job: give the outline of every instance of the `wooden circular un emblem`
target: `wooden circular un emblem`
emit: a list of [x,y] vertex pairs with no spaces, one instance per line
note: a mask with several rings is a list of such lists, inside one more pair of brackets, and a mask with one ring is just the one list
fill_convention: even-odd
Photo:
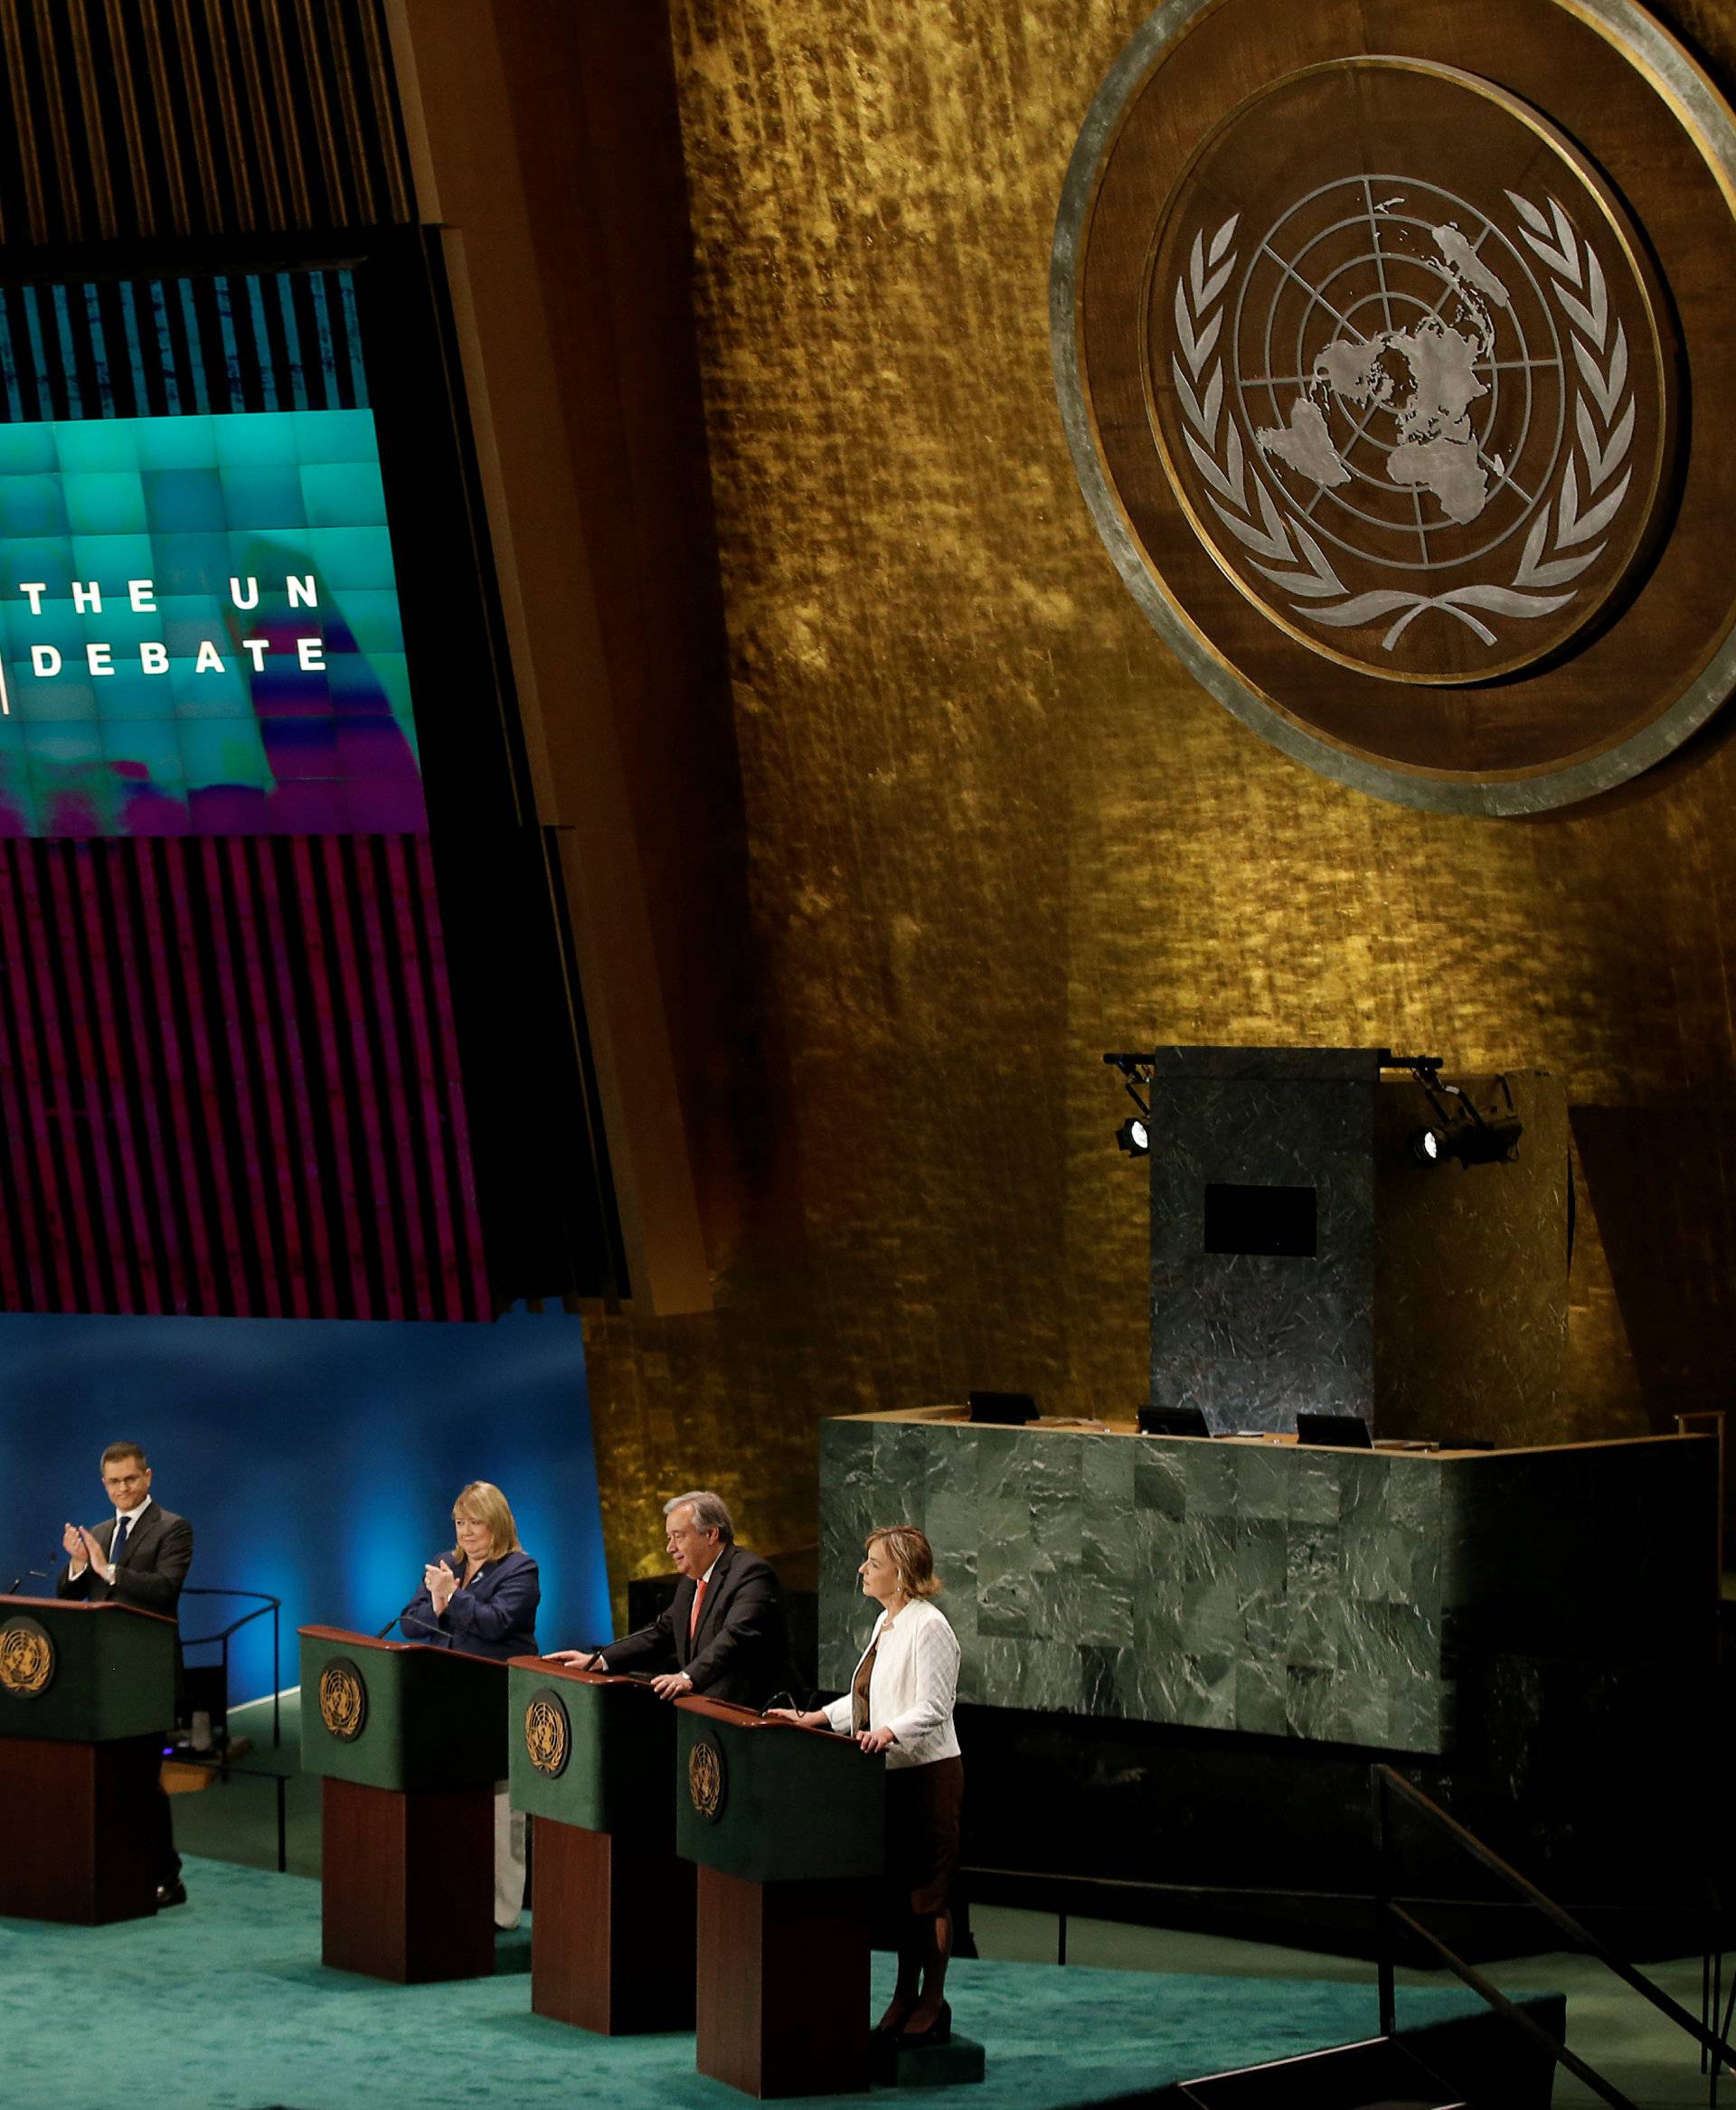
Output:
[[367,1688],[357,1667],[349,1658],[332,1657],[321,1672],[318,1689],[319,1716],[326,1729],[337,1740],[350,1743],[359,1738],[365,1725],[368,1709]]
[[537,1773],[550,1778],[557,1778],[564,1772],[571,1754],[571,1743],[570,1719],[564,1702],[553,1690],[542,1689],[534,1693],[526,1708],[524,1724],[524,1742],[530,1763]]
[[15,1699],[33,1700],[41,1697],[51,1685],[56,1670],[56,1653],[51,1635],[40,1623],[26,1616],[17,1616],[0,1627],[0,1691]]
[[710,1738],[703,1736],[696,1740],[690,1752],[687,1772],[690,1800],[694,1812],[706,1822],[716,1823],[723,1811],[726,1789],[726,1774],[722,1748]]
[[1626,0],[1463,0],[1448,11],[1260,0],[1170,0],[1121,53],[1085,124],[1068,178],[1056,239],[1052,306],[1058,391],[1080,479],[1099,530],[1150,619],[1217,700],[1301,761],[1358,787],[1440,811],[1533,812],[1602,791],[1659,759],[1712,713],[1736,682],[1736,355],[1720,306],[1736,261],[1736,121],[1684,52]]

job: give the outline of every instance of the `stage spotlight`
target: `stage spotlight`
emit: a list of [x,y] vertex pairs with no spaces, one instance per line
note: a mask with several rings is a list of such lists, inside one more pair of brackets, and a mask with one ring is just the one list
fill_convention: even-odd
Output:
[[1509,1080],[1504,1074],[1495,1080],[1505,1098],[1509,1117],[1492,1121],[1484,1116],[1463,1088],[1441,1078],[1442,1059],[1429,1056],[1405,1057],[1385,1049],[1380,1051],[1382,1068],[1409,1069],[1426,1096],[1435,1122],[1412,1133],[1408,1143],[1409,1154],[1419,1165],[1430,1166],[1456,1158],[1462,1167],[1514,1161],[1524,1126],[1513,1113],[1514,1098]]
[[1122,1152],[1136,1158],[1150,1154],[1150,1105],[1139,1088],[1142,1084],[1149,1091],[1155,1058],[1149,1055],[1110,1052],[1103,1055],[1103,1061],[1121,1073],[1125,1091],[1137,1110],[1116,1131],[1116,1139]]

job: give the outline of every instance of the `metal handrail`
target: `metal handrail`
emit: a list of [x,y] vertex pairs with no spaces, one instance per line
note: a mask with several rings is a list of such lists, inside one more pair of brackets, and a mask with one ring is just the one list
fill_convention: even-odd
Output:
[[[182,1597],[231,1597],[255,1602],[256,1607],[215,1633],[182,1641],[183,1649],[221,1644],[224,1687],[227,1693],[231,1639],[240,1629],[269,1613],[272,1625],[272,1748],[281,1750],[280,1598],[268,1593],[234,1588],[193,1587],[183,1590]],[[220,1759],[221,1777],[226,1782],[232,1776],[272,1778],[275,1783],[278,1872],[287,1872],[287,1782],[282,1773],[261,1774],[231,1762],[226,1739]]]
[[273,1748],[281,1748],[280,1668],[280,1598],[267,1593],[233,1587],[184,1587],[181,1596],[209,1597],[224,1597],[254,1601],[258,1607],[231,1622],[230,1625],[213,1634],[182,1640],[183,1649],[221,1643],[226,1689],[231,1638],[244,1626],[269,1612],[272,1624],[272,1680]]
[[[1265,1884],[1249,1885],[1170,1881],[1089,1874],[1072,1871],[998,1868],[966,1862],[958,1871],[966,1878],[986,1877],[998,1881],[1188,1897],[1309,1901],[1346,1905],[1367,1905],[1376,1901],[1372,1894],[1357,1890],[1304,1889]],[[1531,1909],[1524,1899],[1403,1893],[1402,1903],[1490,1911],[1516,1911]],[[1589,1901],[1579,1907],[1587,1916],[1619,1913],[1662,1913],[1683,1908],[1681,1898]]]
[[1391,1766],[1378,1762],[1370,1768],[1374,1837],[1379,1879],[1377,1896],[1377,1965],[1381,2032],[1391,2037],[1397,2027],[1392,1923],[1398,1920],[1428,1944],[1463,1983],[1548,2047],[1552,2056],[1618,2110],[1639,2110],[1637,2105],[1522,2013],[1484,1977],[1421,1925],[1393,1898],[1389,1876],[1388,1796],[1395,1791],[1464,1851],[1543,1913],[1580,1948],[1601,1963],[1711,2054],[1710,2103],[1716,2106],[1718,2076],[1722,2064],[1736,2066],[1736,2052],[1716,2031],[1706,2029],[1653,1982],[1609,1949],[1562,1907],[1509,1865],[1422,1791]]
[[[967,1882],[981,1877],[1024,1890],[1028,1898],[1040,1901],[1045,1890],[1090,1889],[1205,1900],[1281,1901],[1342,1906],[1378,1907],[1382,1900],[1371,1893],[1274,1886],[1175,1882],[1053,1870],[1005,1869],[967,1863],[958,1871]],[[1533,1909],[1528,1899],[1407,1894],[1392,1901],[1413,1907],[1446,1907],[1458,1911],[1521,1912]],[[1599,1917],[1618,1913],[1659,1914],[1683,1909],[1680,1898],[1652,1900],[1628,1899],[1582,1903],[1580,1911]],[[1710,1945],[1703,1961],[1703,2002],[1714,2014],[1722,1996],[1714,1987]],[[1057,1964],[1067,1964],[1069,1908],[1062,1903],[1052,1907],[1058,1923]],[[1732,1981],[1731,2003],[1736,2007],[1736,1981]],[[1712,1911],[1722,1911],[1713,1892]],[[1032,1908],[1051,1909],[1039,1902]]]

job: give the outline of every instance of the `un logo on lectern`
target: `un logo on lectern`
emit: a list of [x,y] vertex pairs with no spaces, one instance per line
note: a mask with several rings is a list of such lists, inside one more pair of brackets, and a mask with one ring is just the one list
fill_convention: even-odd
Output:
[[57,1656],[48,1630],[33,1619],[21,1616],[9,1621],[0,1632],[0,1690],[17,1699],[32,1700],[42,1696],[53,1680]]
[[726,1774],[722,1748],[708,1737],[701,1737],[691,1749],[687,1768],[690,1800],[694,1812],[706,1822],[716,1823],[722,1814],[726,1793]]
[[542,1689],[533,1695],[526,1709],[524,1723],[524,1742],[530,1763],[538,1775],[555,1779],[564,1772],[571,1754],[571,1732],[569,1714],[561,1697],[552,1690]]
[[348,1659],[339,1657],[331,1659],[321,1672],[318,1690],[320,1718],[326,1730],[337,1740],[350,1743],[359,1738],[365,1725],[368,1709],[367,1688],[355,1664]]

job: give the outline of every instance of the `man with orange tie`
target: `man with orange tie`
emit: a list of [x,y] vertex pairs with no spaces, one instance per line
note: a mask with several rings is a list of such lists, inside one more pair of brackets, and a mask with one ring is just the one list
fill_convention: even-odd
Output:
[[680,1578],[673,1602],[653,1623],[599,1650],[553,1651],[552,1659],[588,1669],[618,1672],[656,1665],[653,1689],[668,1700],[696,1691],[715,1699],[761,1708],[789,1676],[784,1611],[776,1575],[766,1560],[735,1545],[731,1514],[721,1497],[706,1489],[679,1494],[664,1504],[668,1552]]

